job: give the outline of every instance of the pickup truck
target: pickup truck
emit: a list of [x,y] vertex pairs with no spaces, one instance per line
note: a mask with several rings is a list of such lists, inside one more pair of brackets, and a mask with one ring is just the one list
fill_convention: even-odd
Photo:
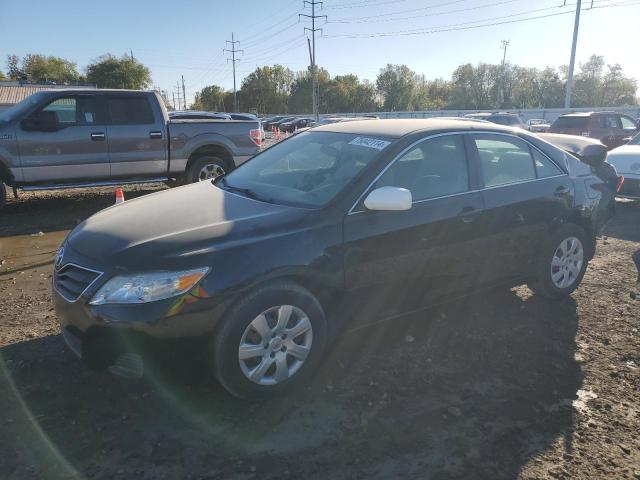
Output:
[[66,89],[44,91],[32,95],[11,108],[0,113],[0,208],[4,205],[6,196],[5,184],[12,187],[16,198],[18,190],[41,190],[183,180],[189,183],[209,179],[230,171],[257,153],[262,138],[259,121],[211,120],[170,120],[160,95],[151,91],[111,90],[78,90]]

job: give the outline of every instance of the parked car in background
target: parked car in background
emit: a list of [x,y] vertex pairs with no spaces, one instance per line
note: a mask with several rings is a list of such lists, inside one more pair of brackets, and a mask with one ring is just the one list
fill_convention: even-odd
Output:
[[487,120],[488,117],[492,115],[492,113],[488,112],[478,112],[476,113],[465,114],[462,118],[467,118],[479,120]]
[[353,121],[368,120],[378,120],[378,117],[374,116],[365,116],[361,117],[326,117],[320,118],[319,122],[316,123],[316,126],[328,125],[329,124],[345,122]]
[[550,127],[550,123],[546,120],[542,119],[531,119],[526,122],[528,130],[532,132],[547,132]]
[[161,98],[156,92],[119,90],[52,90],[37,92],[13,107],[0,113],[0,207],[5,201],[5,183],[16,190],[40,190],[153,182],[161,182],[179,178],[191,182],[209,179],[231,170],[257,153],[260,140],[260,130],[258,121],[188,120],[168,116]]
[[231,120],[232,118],[229,114],[225,113],[214,112],[198,111],[190,111],[174,111],[168,112],[169,119],[196,120]]
[[618,196],[640,200],[640,133],[638,133],[631,141],[610,151],[607,158],[607,162],[614,166],[619,174],[624,176],[624,182]]
[[[527,131],[472,121],[426,119],[341,122],[315,127],[263,151],[231,173],[213,180],[147,196],[100,211],[76,227],[67,237],[56,257],[51,293],[65,342],[89,366],[143,374],[146,354],[172,355],[175,342],[189,342],[194,356],[203,355],[220,383],[236,396],[281,395],[288,388],[305,381],[326,358],[329,341],[341,332],[351,317],[337,314],[336,306],[366,300],[368,311],[410,310],[445,297],[500,284],[508,286],[526,283],[539,295],[564,298],[577,288],[596,249],[596,236],[612,213],[614,190],[590,166]],[[576,144],[587,143],[583,157],[605,164],[606,147],[578,138]]]
[[315,123],[315,119],[310,117],[304,117],[300,118],[296,118],[293,120],[282,123],[279,124],[279,130],[285,132],[292,133],[297,130],[301,128],[311,127]]
[[272,127],[279,122],[279,121],[288,117],[284,115],[280,116],[276,116],[265,119],[262,123],[263,129],[266,131],[271,131]]
[[233,120],[254,121],[258,121],[258,119],[256,115],[248,113],[235,113],[231,112],[233,113],[229,113],[229,115]]
[[610,149],[615,148],[626,143],[640,131],[640,127],[636,121],[630,116],[615,112],[585,112],[583,113],[572,113],[563,115],[557,118],[552,124],[549,130],[550,133],[558,133],[584,136],[594,138],[602,142]]
[[494,113],[490,115],[483,119],[490,122],[502,125],[507,126],[528,130],[528,127],[520,117],[518,114],[512,113],[505,113],[501,112],[499,113]]

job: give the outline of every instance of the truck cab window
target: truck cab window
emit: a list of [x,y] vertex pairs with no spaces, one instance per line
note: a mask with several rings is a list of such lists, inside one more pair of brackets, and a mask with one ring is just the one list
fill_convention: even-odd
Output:
[[147,98],[143,96],[131,97],[133,96],[124,96],[120,97],[107,97],[107,107],[109,114],[110,124],[115,125],[142,125],[154,123],[154,116]]

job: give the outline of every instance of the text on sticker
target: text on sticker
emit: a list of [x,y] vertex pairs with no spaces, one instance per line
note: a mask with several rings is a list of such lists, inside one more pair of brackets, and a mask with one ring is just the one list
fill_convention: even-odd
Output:
[[361,146],[381,150],[388,146],[391,142],[383,140],[373,138],[365,137],[357,137],[348,143],[351,145]]

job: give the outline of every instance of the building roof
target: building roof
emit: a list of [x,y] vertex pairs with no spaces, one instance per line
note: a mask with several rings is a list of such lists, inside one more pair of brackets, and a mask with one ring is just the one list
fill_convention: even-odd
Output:
[[494,130],[498,132],[510,131],[513,129],[504,126],[483,121],[475,121],[469,118],[464,119],[448,118],[429,118],[425,119],[382,119],[374,121],[366,120],[334,123],[313,128],[313,131],[323,131],[341,133],[347,133],[359,135],[368,135],[392,138],[398,138],[411,133],[419,131],[462,130]]
[[86,87],[54,85],[26,84],[20,84],[17,82],[0,82],[0,105],[12,105],[21,101],[32,94],[45,90],[60,89],[72,89],[85,90],[89,88],[96,88],[88,86]]

